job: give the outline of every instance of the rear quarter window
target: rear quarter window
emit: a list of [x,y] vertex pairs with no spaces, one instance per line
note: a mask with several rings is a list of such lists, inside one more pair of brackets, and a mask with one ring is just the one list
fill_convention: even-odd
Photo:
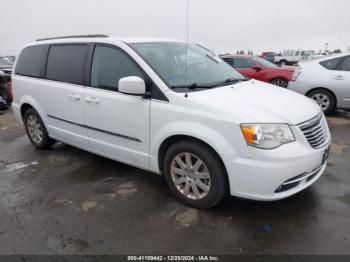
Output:
[[332,70],[337,70],[338,66],[341,64],[344,59],[343,57],[339,57],[341,58],[337,58],[328,60],[321,62],[320,61],[320,65],[321,65],[327,69]]
[[15,74],[20,75],[41,78],[39,77],[43,77],[44,73],[45,60],[46,58],[48,47],[47,45],[39,45],[37,46],[32,46],[24,48],[20,54],[18,58],[18,59],[15,70]]
[[47,62],[46,73],[46,79],[53,80],[61,82],[83,85],[83,74],[84,68],[87,49],[87,45],[83,44],[66,44],[62,45],[54,45],[50,46]]

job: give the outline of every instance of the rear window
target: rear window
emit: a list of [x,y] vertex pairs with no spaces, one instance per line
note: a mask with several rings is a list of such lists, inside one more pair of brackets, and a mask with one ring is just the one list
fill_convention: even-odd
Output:
[[39,45],[37,46],[33,46],[24,48],[21,53],[18,59],[15,71],[15,74],[26,76],[35,77],[41,77],[43,76],[44,64],[47,52],[48,46],[46,45]]
[[47,63],[46,74],[46,79],[52,80],[69,83],[83,85],[83,76],[84,64],[87,46],[80,44],[72,44],[68,45],[54,45],[50,47],[49,52]]

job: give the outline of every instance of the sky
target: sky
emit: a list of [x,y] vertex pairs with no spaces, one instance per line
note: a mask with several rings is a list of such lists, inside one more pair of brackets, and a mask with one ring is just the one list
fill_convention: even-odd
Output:
[[339,38],[340,35],[350,46],[350,0],[300,0],[294,1],[288,0],[188,0],[188,9],[186,0],[0,0],[1,14],[0,55],[16,55],[23,44],[39,38],[67,35],[95,33],[102,33],[114,36],[142,36],[174,38],[199,43],[219,53],[234,52],[238,50],[253,50],[255,54],[264,51],[280,51],[286,49],[312,49],[317,51],[325,49],[325,43],[329,41],[329,50],[340,48],[346,51],[346,47]]

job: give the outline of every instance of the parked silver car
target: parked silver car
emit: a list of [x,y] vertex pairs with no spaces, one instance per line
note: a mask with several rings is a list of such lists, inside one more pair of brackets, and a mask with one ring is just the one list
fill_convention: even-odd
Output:
[[337,108],[346,109],[350,109],[350,53],[346,53],[344,54],[336,55],[299,63],[299,66],[296,70],[293,76],[293,81],[289,82],[288,89],[289,89],[305,95],[316,101],[320,106],[325,114],[330,113]]

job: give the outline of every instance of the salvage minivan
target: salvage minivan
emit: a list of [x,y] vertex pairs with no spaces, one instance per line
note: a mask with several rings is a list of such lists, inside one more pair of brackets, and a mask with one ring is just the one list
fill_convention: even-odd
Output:
[[269,201],[288,197],[306,188],[315,182],[325,170],[331,137],[326,120],[319,106],[311,100],[297,93],[255,80],[247,79],[209,50],[196,44],[157,38],[113,38],[102,34],[44,39],[28,44],[21,50],[13,73],[12,84],[14,100],[13,109],[17,118],[24,123],[30,141],[37,148],[41,149],[49,147],[58,141],[143,169],[163,175],[170,190],[175,197],[190,206],[198,208],[209,208],[219,203],[228,194],[249,199]]

